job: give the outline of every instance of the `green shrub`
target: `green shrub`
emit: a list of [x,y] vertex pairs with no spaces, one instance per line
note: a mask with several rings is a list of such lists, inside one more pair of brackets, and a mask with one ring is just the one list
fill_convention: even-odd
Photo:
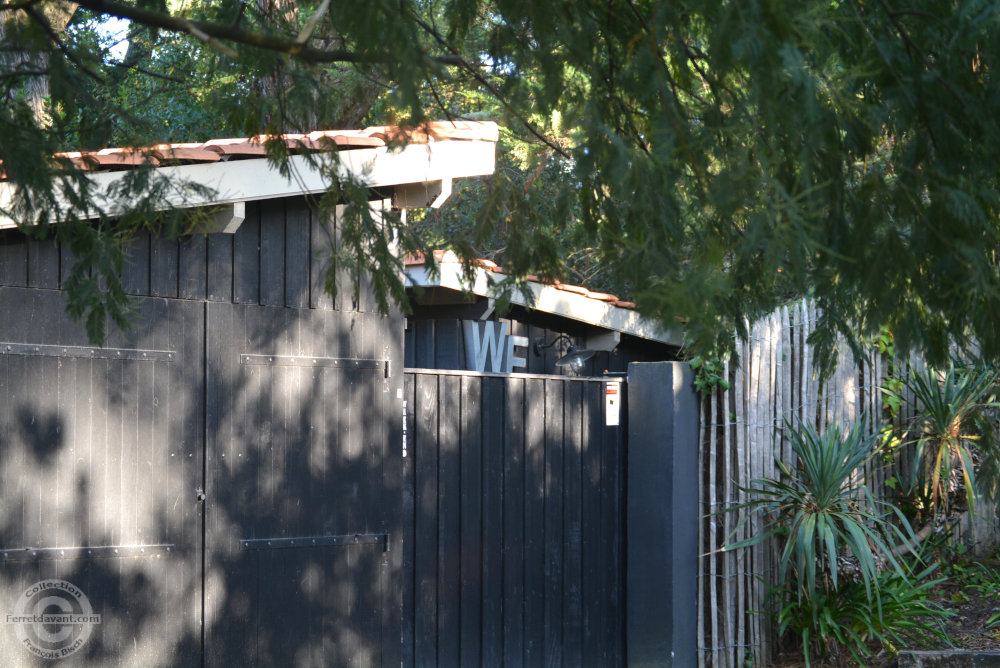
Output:
[[[777,618],[780,634],[793,633],[800,638],[808,666],[813,651],[825,652],[832,642],[848,649],[857,660],[869,655],[868,645],[877,643],[891,652],[908,641],[947,641],[939,623],[949,613],[930,602],[930,590],[944,579],[930,580],[933,567],[916,574],[891,551],[890,545],[916,542],[908,521],[894,505],[875,499],[862,478],[863,466],[880,452],[880,434],[867,435],[864,424],[858,421],[846,434],[834,427],[819,435],[809,424],[789,431],[790,442],[799,460],[794,467],[775,459],[783,477],[754,480],[752,488],[744,488],[751,499],[731,510],[745,511],[737,527],[743,526],[755,513],[765,516],[764,530],[750,538],[730,545],[725,549],[741,549],[771,538],[778,539],[780,550],[778,580],[771,593],[779,597]],[[846,579],[838,574],[838,557],[850,555],[858,565],[858,579]]]
[[[795,591],[798,598],[816,598],[818,592],[836,589],[838,585],[837,557],[846,552],[857,560],[863,585],[869,594],[879,596],[871,587],[877,576],[877,560],[882,559],[898,573],[902,570],[888,544],[912,539],[912,531],[902,514],[891,504],[875,500],[857,472],[878,453],[879,435],[866,435],[863,423],[858,422],[844,435],[836,426],[819,435],[810,424],[788,431],[792,447],[799,459],[795,469],[776,458],[776,464],[782,472],[782,478],[753,480],[754,487],[743,489],[751,495],[750,501],[735,507],[733,511],[748,510],[738,525],[742,526],[754,513],[764,513],[766,530],[746,540],[732,544],[727,549],[746,547],[777,536],[782,544],[777,587]],[[894,514],[898,526],[887,520]]]
[[[975,509],[975,497],[981,493],[996,500],[1000,491],[997,447],[994,436],[995,427],[990,420],[990,411],[998,406],[994,395],[1000,375],[990,367],[953,364],[941,371],[930,368],[912,371],[905,385],[913,395],[918,412],[912,428],[916,449],[909,493],[922,519],[931,519],[948,512],[950,505],[951,480],[953,472],[960,470],[965,484],[966,501],[970,510]],[[978,482],[972,451],[977,449],[984,458],[983,467],[984,481]],[[902,399],[898,391],[882,388],[887,395]]]
[[777,616],[779,631],[782,635],[790,632],[801,639],[807,665],[811,664],[813,653],[825,654],[834,645],[845,648],[860,665],[866,665],[866,657],[872,656],[872,645],[885,650],[891,655],[897,654],[899,649],[908,645],[926,646],[951,644],[942,622],[954,614],[931,601],[933,588],[947,580],[943,577],[931,579],[936,564],[918,573],[888,571],[878,574],[875,585],[881,596],[872,598],[861,582],[843,582],[839,588],[818,592],[814,598],[804,599],[786,594]]

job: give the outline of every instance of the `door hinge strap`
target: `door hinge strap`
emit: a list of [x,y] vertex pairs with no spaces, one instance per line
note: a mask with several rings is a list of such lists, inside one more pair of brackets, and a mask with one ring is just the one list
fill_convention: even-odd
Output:
[[0,354],[8,355],[93,359],[112,359],[136,361],[150,361],[173,362],[175,358],[175,351],[116,348],[109,348],[32,344],[7,342],[0,342]]
[[365,534],[355,533],[356,534],[282,538],[242,539],[241,544],[244,549],[251,550],[327,547],[335,547],[366,544],[377,544],[382,543],[384,551],[388,552],[390,548],[390,533]]
[[291,356],[248,354],[240,354],[240,363],[244,365],[275,366],[336,368],[345,369],[365,369],[378,370],[383,368],[384,361],[373,359],[338,358],[311,356]]
[[175,544],[137,545],[92,546],[41,548],[20,548],[0,549],[0,562],[19,562],[24,561],[93,558],[120,558],[159,557],[168,556]]

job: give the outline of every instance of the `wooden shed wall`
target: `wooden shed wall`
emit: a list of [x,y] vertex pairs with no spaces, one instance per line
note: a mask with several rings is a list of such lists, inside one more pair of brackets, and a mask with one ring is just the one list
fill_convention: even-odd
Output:
[[[334,226],[329,222],[320,220],[304,198],[298,197],[247,203],[245,220],[235,234],[186,235],[179,240],[167,240],[143,231],[130,241],[122,277],[124,289],[131,295],[271,306],[369,312],[378,311],[369,285],[362,285],[356,303],[345,275],[338,276],[339,293],[335,299],[325,292],[324,285],[335,236]],[[71,253],[54,241],[31,241],[23,234],[15,230],[0,234],[0,285],[47,289],[63,289],[75,261]]]
[[[265,666],[308,665],[399,665],[401,550],[387,548],[402,532],[399,445],[402,437],[402,315],[380,316],[368,288],[354,302],[347,287],[335,301],[322,290],[334,235],[300,197],[248,205],[246,220],[235,234],[197,235],[174,242],[142,233],[132,240],[122,282],[135,301],[134,329],[124,333],[110,327],[103,348],[89,345],[82,326],[66,316],[64,291],[75,259],[55,241],[34,241],[17,231],[0,233],[0,396],[0,512],[0,542],[0,609],[5,615],[21,593],[44,578],[59,578],[82,588],[104,621],[69,663],[86,668],[143,665]],[[14,668],[40,665],[12,633],[0,634],[0,666]],[[320,542],[293,546],[303,536]]]

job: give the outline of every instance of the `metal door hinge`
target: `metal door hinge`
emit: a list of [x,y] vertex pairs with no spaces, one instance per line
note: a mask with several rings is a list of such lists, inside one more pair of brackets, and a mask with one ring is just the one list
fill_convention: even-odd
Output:
[[283,537],[252,539],[245,539],[240,541],[243,548],[247,550],[257,550],[303,548],[334,547],[341,547],[355,545],[383,543],[384,551],[389,551],[390,533],[378,533],[370,534],[356,533],[354,534],[295,537]]

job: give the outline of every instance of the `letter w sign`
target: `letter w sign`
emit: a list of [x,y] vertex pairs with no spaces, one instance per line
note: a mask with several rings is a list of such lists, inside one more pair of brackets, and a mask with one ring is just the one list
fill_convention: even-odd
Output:
[[470,370],[482,372],[487,370],[487,359],[490,365],[488,370],[497,373],[510,373],[516,367],[527,367],[527,358],[514,356],[514,347],[527,347],[530,340],[526,337],[508,335],[508,323],[485,321],[463,321],[463,331],[466,354],[466,364]]

